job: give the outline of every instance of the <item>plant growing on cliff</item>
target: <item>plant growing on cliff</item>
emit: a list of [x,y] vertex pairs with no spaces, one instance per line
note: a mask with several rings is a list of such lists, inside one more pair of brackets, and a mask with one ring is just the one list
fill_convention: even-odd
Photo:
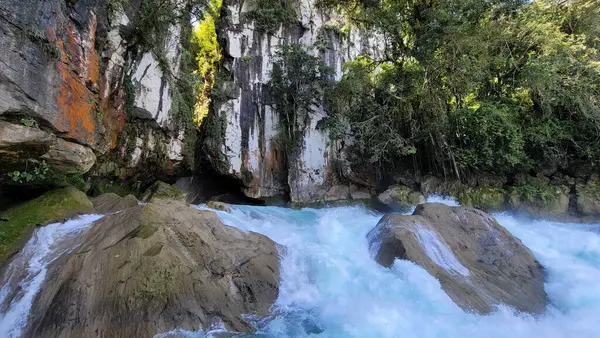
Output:
[[26,183],[38,181],[43,181],[46,177],[47,171],[48,173],[49,167],[45,161],[40,162],[35,165],[31,170],[28,169],[29,161],[26,161],[26,168],[24,171],[20,171],[16,170],[7,174],[8,178],[9,176],[13,182],[18,183]]
[[293,7],[293,0],[251,0],[249,7],[251,9],[244,14],[247,19],[254,22],[255,26],[255,29],[263,33],[272,34],[276,33],[282,26],[286,26],[291,24],[297,20],[295,11]]
[[330,113],[328,126],[342,138],[347,130],[338,126],[346,123],[363,156],[385,168],[413,168],[443,176],[464,177],[475,171],[493,171],[500,174],[510,174],[544,166],[556,166],[567,161],[600,163],[600,66],[597,49],[600,33],[589,22],[600,15],[600,6],[595,1],[583,0],[571,5],[562,5],[552,1],[481,1],[477,0],[435,1],[416,0],[407,2],[390,0],[367,1],[351,0],[323,0],[324,5],[340,7],[356,25],[379,33],[386,46],[379,59],[364,57],[346,65],[346,72],[339,86],[329,98]]
[[273,103],[277,112],[280,114],[282,123],[281,140],[288,151],[292,151],[297,144],[297,137],[309,124],[310,120],[316,109],[321,106],[325,91],[329,89],[331,84],[330,75],[332,70],[326,66],[321,58],[312,55],[300,44],[282,45],[276,55],[269,84],[272,91]]
[[196,102],[194,108],[194,125],[199,126],[208,114],[212,96],[212,92],[215,82],[215,76],[217,68],[220,63],[222,58],[220,45],[217,40],[217,34],[215,24],[219,16],[219,11],[222,5],[222,0],[212,0],[202,20],[194,27],[191,42],[191,48],[197,64],[197,68],[196,72],[202,80],[201,84],[196,87]]

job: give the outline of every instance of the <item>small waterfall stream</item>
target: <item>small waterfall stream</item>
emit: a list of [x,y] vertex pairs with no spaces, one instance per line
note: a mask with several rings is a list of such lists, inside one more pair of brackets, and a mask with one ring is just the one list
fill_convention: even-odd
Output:
[[8,266],[3,278],[0,290],[0,337],[19,337],[21,331],[27,323],[27,318],[35,296],[42,286],[46,277],[47,265],[58,256],[75,248],[77,243],[72,242],[80,232],[86,229],[96,220],[102,217],[101,215],[86,215],[63,223],[56,223],[37,228],[31,238],[22,250]]
[[[420,267],[408,261],[396,261],[391,269],[385,269],[374,262],[370,256],[366,235],[383,215],[357,207],[295,210],[275,207],[233,206],[233,213],[217,212],[225,224],[264,234],[286,247],[282,262],[280,295],[268,318],[249,317],[258,330],[256,335],[243,335],[247,337],[397,337],[435,338],[494,337],[600,338],[600,224],[571,224],[518,218],[509,214],[495,214],[498,221],[530,248],[548,272],[546,287],[551,303],[546,315],[536,317],[520,314],[505,306],[499,306],[495,312],[485,316],[467,313],[454,304],[440,287],[439,282]],[[63,252],[76,246],[75,237],[101,215],[90,215],[62,224],[54,224],[38,229],[23,251],[8,269],[0,291],[0,337],[18,337],[23,326],[33,298],[43,283],[46,264]],[[420,233],[423,242],[442,265],[446,263],[451,270],[461,273],[460,262],[454,262],[431,237]],[[216,326],[212,333],[172,331],[160,337],[231,337]],[[435,199],[452,205],[451,200]]]

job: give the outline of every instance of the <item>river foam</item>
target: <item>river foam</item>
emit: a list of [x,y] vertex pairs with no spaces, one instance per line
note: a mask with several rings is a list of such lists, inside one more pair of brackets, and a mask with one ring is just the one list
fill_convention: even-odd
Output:
[[[294,210],[272,207],[233,206],[233,214],[218,212],[224,223],[249,231],[255,231],[266,235],[287,248],[282,263],[282,282],[279,297],[269,318],[255,319],[258,337],[393,337],[438,338],[493,337],[600,338],[600,229],[600,225],[587,225],[560,223],[517,218],[509,214],[494,214],[500,223],[527,245],[548,271],[546,287],[551,304],[546,314],[539,317],[518,313],[506,306],[499,306],[494,313],[487,315],[467,313],[454,304],[441,288],[438,281],[420,267],[410,262],[397,260],[390,270],[379,266],[370,257],[366,235],[377,223],[382,215],[357,207]],[[428,201],[458,205],[452,199],[434,198]],[[198,332],[195,336],[206,336]]]
[[75,248],[76,244],[71,241],[82,231],[88,228],[96,220],[102,217],[102,215],[85,215],[63,223],[56,223],[37,228],[31,238],[19,254],[10,264],[4,274],[0,290],[0,337],[20,337],[22,329],[27,325],[27,318],[35,296],[39,291],[46,277],[47,265],[60,255]]
[[[546,288],[551,304],[545,315],[538,317],[517,313],[507,306],[499,306],[493,314],[479,315],[465,312],[453,303],[440,287],[439,282],[420,267],[410,262],[397,260],[391,269],[382,268],[370,256],[366,236],[383,215],[358,207],[295,210],[273,207],[233,206],[233,213],[217,212],[224,223],[244,230],[263,233],[287,248],[282,256],[280,295],[267,318],[249,317],[258,333],[242,337],[361,337],[469,338],[473,337],[496,338],[542,337],[547,338],[600,338],[600,224],[571,224],[519,218],[509,214],[494,214],[500,223],[532,250],[547,272]],[[76,235],[102,216],[90,215],[61,224],[54,224],[38,229],[17,260],[10,265],[0,290],[0,337],[18,337],[26,322],[33,298],[43,284],[47,264],[60,254],[74,248]],[[187,332],[179,330],[164,334],[159,337],[231,337],[237,334],[225,332],[220,322],[209,332]],[[459,270],[456,264],[437,248],[441,261]],[[435,198],[428,200],[456,205],[453,200]],[[436,242],[424,239],[423,243]]]

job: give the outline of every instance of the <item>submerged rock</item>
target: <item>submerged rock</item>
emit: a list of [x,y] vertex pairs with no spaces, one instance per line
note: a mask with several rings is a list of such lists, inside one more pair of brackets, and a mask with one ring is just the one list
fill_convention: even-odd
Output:
[[4,261],[17,251],[29,236],[36,225],[45,225],[51,223],[62,221],[81,214],[94,212],[92,204],[85,194],[73,187],[66,187],[50,191],[37,198],[15,206],[5,211],[0,211],[0,218],[4,220],[0,224],[0,267]]
[[107,193],[91,199],[93,204],[95,212],[101,214],[106,214],[113,213],[132,207],[137,206],[139,202],[133,195],[129,195],[122,197],[114,193]]
[[279,274],[279,258],[275,243],[265,236],[252,232],[248,233],[223,225],[214,212],[197,210],[180,201],[154,198],[150,203],[130,208],[96,221],[90,229],[79,238],[80,245],[73,251],[62,256],[48,266],[47,280],[34,300],[25,336],[54,337],[148,337],[175,329],[194,330],[207,329],[214,321],[222,320],[227,329],[242,332],[252,331],[250,325],[242,318],[243,314],[266,314],[278,296]]
[[454,302],[465,310],[486,313],[492,312],[494,304],[507,304],[520,311],[538,314],[546,310],[547,298],[544,288],[544,275],[542,267],[527,247],[484,212],[469,207],[452,207],[437,203],[426,203],[418,206],[412,215],[387,214],[368,235],[370,246],[377,262],[383,266],[390,267],[396,258],[409,260],[421,266],[440,281],[441,286]]
[[229,213],[233,212],[232,211],[231,207],[227,204],[222,202],[214,201],[208,201],[206,205],[207,207],[212,209],[221,211]]

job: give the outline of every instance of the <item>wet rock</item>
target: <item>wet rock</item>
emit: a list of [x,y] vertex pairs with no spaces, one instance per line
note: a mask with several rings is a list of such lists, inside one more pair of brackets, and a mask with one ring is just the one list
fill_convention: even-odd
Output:
[[384,192],[377,197],[380,202],[396,210],[404,211],[409,210],[413,207],[420,203],[424,202],[425,198],[420,192],[414,191],[406,186],[400,185],[395,185],[390,187]]
[[228,204],[216,201],[209,201],[206,205],[207,207],[212,209],[221,211],[229,213],[233,212],[232,211],[231,207]]
[[31,232],[36,225],[44,225],[65,220],[76,216],[80,214],[93,213],[93,208],[92,204],[84,193],[73,187],[67,187],[47,192],[41,196],[27,202],[15,206],[4,211],[0,211],[0,217],[7,221],[0,223],[0,230],[3,234],[0,238],[0,267],[4,261],[17,251],[29,236]]
[[149,337],[178,328],[193,331],[207,328],[220,319],[229,330],[244,332],[253,330],[241,316],[245,314],[266,315],[278,295],[279,275],[279,260],[276,244],[265,236],[253,232],[248,233],[223,225],[214,212],[198,210],[176,200],[158,199],[100,219],[85,233],[81,235],[77,249],[59,258],[48,267],[47,280],[34,301],[25,336],[54,337]]
[[137,206],[139,203],[137,199],[133,195],[129,195],[122,197],[114,193],[107,193],[96,197],[91,200],[93,204],[95,212],[99,214],[108,214],[113,213],[132,207]]
[[502,303],[509,305],[520,311],[537,314],[546,310],[547,298],[544,288],[544,278],[543,269],[530,250],[486,213],[469,207],[452,207],[437,203],[426,203],[418,206],[412,215],[387,214],[368,235],[370,246],[377,262],[386,267],[390,267],[396,259],[406,259],[418,264],[439,280],[443,289],[454,302],[465,310],[486,313],[493,311],[494,305]]

